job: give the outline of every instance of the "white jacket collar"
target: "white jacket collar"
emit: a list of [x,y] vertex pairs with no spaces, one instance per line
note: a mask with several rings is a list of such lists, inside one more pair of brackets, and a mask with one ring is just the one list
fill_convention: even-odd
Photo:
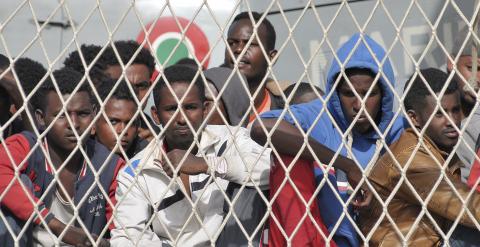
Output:
[[[163,156],[167,152],[164,145],[163,138],[156,138],[149,143],[142,152],[142,157],[140,163],[141,165],[136,169],[147,170],[154,170],[163,171],[163,169],[157,164],[156,160],[162,160]],[[224,126],[215,126],[209,125],[202,131],[199,149],[198,148],[198,153],[205,153],[211,148],[217,144],[221,141],[221,135],[226,134],[224,130]]]

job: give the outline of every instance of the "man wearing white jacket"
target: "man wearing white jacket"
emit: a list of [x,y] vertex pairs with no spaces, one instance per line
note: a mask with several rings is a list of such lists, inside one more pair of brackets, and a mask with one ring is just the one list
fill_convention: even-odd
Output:
[[[111,245],[117,246],[210,246],[220,234],[224,213],[225,190],[229,181],[262,190],[268,188],[271,150],[260,146],[250,138],[248,131],[244,128],[219,125],[201,127],[206,114],[204,84],[200,76],[195,77],[196,71],[191,68],[177,65],[165,69],[162,79],[158,82],[153,91],[156,109],[151,110],[155,120],[165,126],[165,132],[161,138],[153,140],[145,149],[134,157],[130,163],[118,174],[118,188],[116,194],[118,202],[114,222],[115,227],[112,231]],[[171,90],[167,87],[165,79],[170,83]]]

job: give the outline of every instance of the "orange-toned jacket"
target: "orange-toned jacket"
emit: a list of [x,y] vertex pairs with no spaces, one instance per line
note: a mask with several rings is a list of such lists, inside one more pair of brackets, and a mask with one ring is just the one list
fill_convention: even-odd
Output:
[[[372,168],[368,174],[368,178],[384,203],[392,197],[388,207],[388,212],[399,231],[405,239],[405,245],[386,215],[381,215],[383,211],[381,203],[375,198],[367,209],[361,210],[360,219],[361,228],[365,236],[374,230],[369,246],[439,246],[444,241],[432,223],[433,219],[438,225],[445,233],[450,229],[450,225],[460,214],[462,203],[459,197],[454,192],[454,188],[464,200],[470,191],[469,187],[460,180],[457,159],[449,164],[445,170],[445,176],[440,179],[438,187],[434,188],[441,175],[445,159],[448,155],[440,150],[428,137],[424,136],[423,142],[415,153],[415,149],[419,141],[418,137],[412,129],[407,129],[402,135],[399,140],[390,146],[393,157],[387,151]],[[474,192],[467,204],[476,221],[480,221],[480,194]],[[425,201],[431,192],[432,196],[426,203],[428,211],[432,217],[432,221],[425,213],[414,228],[416,218],[421,215],[422,205],[421,201]],[[473,222],[467,214],[463,212],[459,224],[471,227],[475,227]],[[412,186],[407,186],[406,180],[402,180],[400,166],[405,170],[406,178]],[[379,225],[372,231],[377,221],[381,221]],[[453,188],[447,183],[447,179],[451,181]],[[407,235],[411,230],[412,234],[407,238]],[[415,191],[419,196],[415,196]]]

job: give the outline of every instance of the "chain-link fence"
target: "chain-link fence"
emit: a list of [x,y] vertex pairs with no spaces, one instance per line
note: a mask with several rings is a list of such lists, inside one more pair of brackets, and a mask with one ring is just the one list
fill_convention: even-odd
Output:
[[46,1],[11,0],[2,2],[0,13],[0,179],[0,235],[2,246],[398,246],[480,246],[480,159],[477,154],[480,133],[478,99],[480,75],[478,64],[478,1],[393,1],[356,0],[348,1],[260,1],[184,0],[166,1],[130,0]]

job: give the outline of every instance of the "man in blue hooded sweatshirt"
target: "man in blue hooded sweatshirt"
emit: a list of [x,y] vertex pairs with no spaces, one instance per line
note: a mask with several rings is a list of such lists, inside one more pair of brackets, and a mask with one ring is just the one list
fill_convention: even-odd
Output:
[[[394,117],[393,108],[394,95],[392,91],[395,80],[392,66],[382,47],[367,35],[355,34],[336,52],[338,60],[334,58],[327,77],[326,92],[323,100],[319,99],[305,104],[290,106],[290,112],[282,113],[287,109],[268,112],[262,115],[262,122],[269,132],[273,131],[271,138],[271,143],[278,152],[285,155],[295,156],[302,147],[304,138],[297,125],[305,132],[309,131],[309,144],[313,151],[314,155],[306,148],[300,156],[301,159],[315,161],[315,156],[325,164],[333,163],[342,198],[346,199],[347,180],[353,185],[357,185],[363,176],[361,172],[374,162],[385,150],[381,136],[385,136],[385,142],[388,146],[399,137],[403,130],[403,117]],[[331,233],[343,211],[342,204],[338,201],[329,186],[324,185],[317,196],[322,218]],[[352,223],[344,216],[342,222],[335,231],[334,239],[338,246],[360,246]],[[252,136],[258,143],[266,143],[267,135],[258,121],[252,128]],[[318,184],[323,178],[323,173],[321,167],[316,167],[314,172]],[[364,206],[372,198],[369,192],[368,197],[362,202],[353,201],[355,206]],[[335,153],[340,149],[340,156],[332,162]],[[280,124],[273,130],[279,118],[282,118]],[[332,182],[335,178],[329,177]],[[355,163],[361,165],[360,169]]]

